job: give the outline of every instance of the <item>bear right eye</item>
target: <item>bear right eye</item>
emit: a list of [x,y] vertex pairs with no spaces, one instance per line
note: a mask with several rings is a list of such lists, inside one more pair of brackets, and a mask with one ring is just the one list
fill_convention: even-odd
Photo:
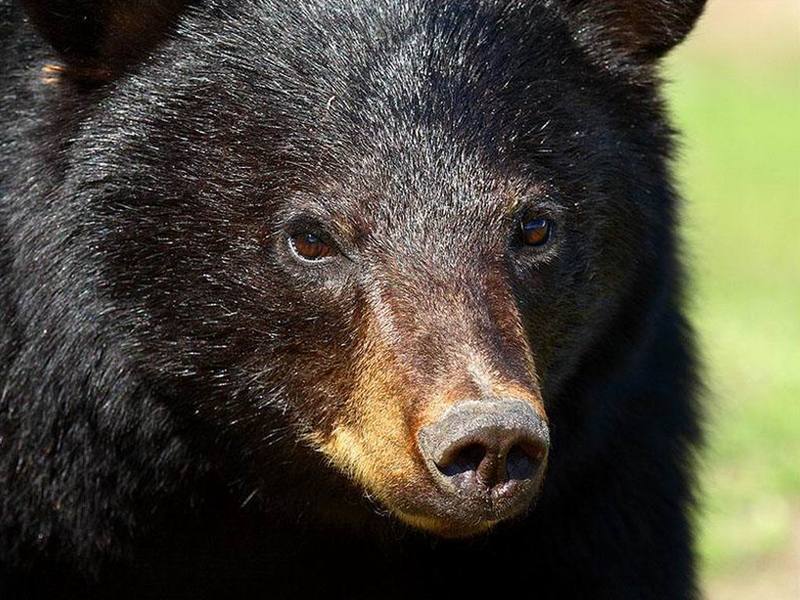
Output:
[[521,222],[521,229],[522,241],[526,246],[539,247],[546,245],[550,239],[552,231],[552,224],[550,220],[545,218],[537,218]]
[[319,261],[337,254],[332,245],[325,242],[321,237],[316,234],[307,232],[292,235],[289,239],[289,244],[292,251],[296,256],[302,260],[309,261]]

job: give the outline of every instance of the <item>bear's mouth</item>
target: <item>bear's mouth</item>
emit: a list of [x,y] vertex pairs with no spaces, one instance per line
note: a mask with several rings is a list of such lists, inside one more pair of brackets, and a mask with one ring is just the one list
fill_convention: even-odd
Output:
[[499,523],[523,516],[530,509],[541,486],[542,476],[525,483],[526,489],[520,493],[516,491],[509,494],[488,493],[483,497],[466,498],[462,496],[442,496],[435,498],[430,506],[416,508],[412,510],[394,509],[393,513],[398,520],[414,528],[445,538],[465,538],[480,535],[489,531]]

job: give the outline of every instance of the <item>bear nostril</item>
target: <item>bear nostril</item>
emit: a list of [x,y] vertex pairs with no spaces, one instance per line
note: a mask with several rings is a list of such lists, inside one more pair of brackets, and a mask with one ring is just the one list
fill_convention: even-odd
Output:
[[534,476],[545,452],[534,444],[521,442],[513,444],[505,455],[502,448],[502,437],[487,436],[487,442],[473,441],[456,445],[445,453],[441,460],[435,463],[438,470],[443,476],[450,477],[473,473],[478,483],[487,488],[491,488],[509,481],[530,479]]
[[486,457],[486,449],[481,443],[469,443],[447,453],[436,465],[438,470],[445,476],[453,476],[473,471],[478,471],[480,466]]
[[506,468],[508,480],[518,480],[527,479],[533,477],[543,457],[544,452],[539,448],[528,445],[520,444],[515,444],[509,451],[506,458]]

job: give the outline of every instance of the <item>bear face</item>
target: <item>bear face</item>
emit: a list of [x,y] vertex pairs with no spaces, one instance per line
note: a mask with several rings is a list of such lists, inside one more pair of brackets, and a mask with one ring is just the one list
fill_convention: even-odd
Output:
[[[185,14],[145,57],[103,44],[73,51],[68,43],[53,87],[92,98],[71,135],[71,165],[63,178],[71,217],[64,224],[98,271],[133,364],[177,416],[213,430],[254,484],[293,498],[313,494],[325,478],[343,479],[356,495],[364,493],[405,523],[444,536],[470,536],[524,512],[546,482],[551,406],[570,401],[564,387],[647,275],[642,268],[670,249],[660,234],[671,226],[664,155],[671,146],[654,83],[650,59],[680,39],[694,21],[702,1],[674,7],[670,31],[653,30],[642,12],[618,7],[605,13],[593,3],[378,3],[362,8],[316,3],[295,7],[243,2]],[[625,35],[590,44],[580,36],[615,31],[613,18],[630,25]],[[339,514],[341,500],[334,494],[318,509]],[[590,13],[597,24],[587,32],[583,22]]]

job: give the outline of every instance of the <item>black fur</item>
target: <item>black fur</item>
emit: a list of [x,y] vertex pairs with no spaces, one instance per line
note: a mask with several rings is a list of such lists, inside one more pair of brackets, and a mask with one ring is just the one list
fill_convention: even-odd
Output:
[[[673,142],[657,89],[656,60],[689,31],[704,1],[644,1],[634,18],[616,3],[558,1],[330,1],[224,0],[166,4],[144,38],[105,26],[119,2],[27,3],[37,28],[12,1],[0,2],[0,597],[395,597],[678,598],[696,597],[691,528],[692,456],[699,439],[692,338],[681,312],[682,276],[675,233],[676,199],[668,171]],[[545,186],[560,220],[558,253],[540,264],[521,257],[504,258],[538,365],[552,433],[551,459],[542,495],[531,513],[475,540],[439,541],[394,522],[300,439],[345,407],[323,389],[356,344],[357,297],[367,277],[343,267],[321,283],[308,271],[294,270],[272,243],[301,207],[369,224],[373,233],[359,251],[379,280],[390,256],[407,276],[397,288],[410,307],[443,272],[472,282],[479,254],[495,252],[508,237],[492,209],[495,189]]]

